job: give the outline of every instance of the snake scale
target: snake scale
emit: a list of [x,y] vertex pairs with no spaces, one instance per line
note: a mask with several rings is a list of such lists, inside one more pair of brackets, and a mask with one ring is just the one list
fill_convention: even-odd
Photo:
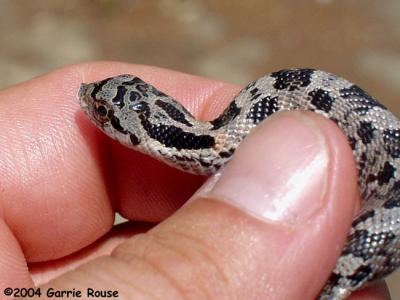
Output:
[[197,174],[213,174],[228,162],[241,142],[257,124],[276,112],[284,110],[306,110],[318,113],[334,121],[346,135],[354,155],[359,176],[358,180],[360,191],[363,201],[361,210],[353,221],[346,243],[334,269],[319,297],[321,299],[343,299],[367,283],[380,279],[395,270],[400,264],[400,121],[386,108],[362,89],[342,78],[322,71],[311,69],[288,69],[271,73],[251,83],[242,90],[238,94],[220,116],[209,122],[198,121],[179,103],[151,85],[132,75],[122,75],[87,84],[82,84],[78,92],[78,98],[83,109],[91,120],[105,133],[125,145],[150,155],[175,167]]

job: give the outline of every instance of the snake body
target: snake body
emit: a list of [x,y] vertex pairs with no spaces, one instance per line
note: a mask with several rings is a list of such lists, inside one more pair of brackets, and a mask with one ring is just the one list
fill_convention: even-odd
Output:
[[78,95],[81,106],[92,121],[109,136],[128,146],[152,156],[182,170],[198,174],[213,174],[228,162],[241,142],[257,124],[276,112],[284,110],[309,110],[325,116],[335,122],[347,137],[353,152],[359,176],[358,182],[363,202],[361,210],[353,222],[345,245],[334,269],[320,295],[320,299],[343,299],[367,283],[382,278],[400,266],[400,121],[385,107],[359,87],[342,78],[322,71],[310,69],[288,69],[269,74],[251,83],[242,90],[219,117],[212,121],[206,122],[198,121],[179,103],[151,85],[132,75],[121,75],[93,83],[81,85]]

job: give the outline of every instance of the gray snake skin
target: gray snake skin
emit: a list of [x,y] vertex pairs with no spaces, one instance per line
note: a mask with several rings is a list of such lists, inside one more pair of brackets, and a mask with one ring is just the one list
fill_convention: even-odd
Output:
[[81,84],[78,95],[81,106],[91,120],[105,133],[125,145],[150,155],[175,167],[197,174],[212,174],[228,162],[241,142],[255,126],[273,113],[284,110],[306,110],[313,111],[330,119],[338,125],[347,137],[352,148],[359,174],[358,182],[363,200],[362,209],[354,220],[338,262],[320,295],[319,299],[344,299],[367,283],[382,278],[400,266],[400,122],[394,115],[359,87],[339,77],[322,71],[310,69],[290,69],[271,73],[251,83],[242,90],[219,117],[209,122],[199,122],[185,108],[173,99],[137,77],[130,75],[122,75],[89,84]]

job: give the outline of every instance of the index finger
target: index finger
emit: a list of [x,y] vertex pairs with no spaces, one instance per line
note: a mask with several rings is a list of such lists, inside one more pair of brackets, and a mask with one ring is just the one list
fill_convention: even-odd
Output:
[[192,193],[201,182],[198,177],[188,175],[172,169],[123,147],[107,138],[84,117],[75,98],[80,82],[90,82],[123,73],[131,73],[143,78],[182,102],[187,108],[200,118],[209,118],[218,115],[239,89],[235,86],[162,69],[119,63],[89,63],[65,68],[0,92],[0,139],[1,215],[19,243],[28,261],[41,261],[62,257],[89,244],[109,230],[113,223],[114,210],[120,210],[127,218],[157,221],[169,214]]

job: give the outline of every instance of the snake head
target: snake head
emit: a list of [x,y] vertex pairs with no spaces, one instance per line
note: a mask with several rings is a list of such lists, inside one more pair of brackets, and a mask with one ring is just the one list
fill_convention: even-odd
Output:
[[[172,98],[136,77],[129,75],[121,75],[93,83],[81,85],[77,96],[82,108],[95,125],[112,138],[123,144],[176,166],[176,160],[181,157],[182,167],[187,168],[187,163],[183,156],[183,152],[196,151],[196,155],[208,155],[216,146],[215,138],[206,132],[210,126],[210,122],[199,122],[181,105]],[[192,159],[192,163],[198,167],[199,163]]]
[[154,122],[168,122],[165,111],[161,112],[160,103],[164,103],[159,99],[165,99],[168,101],[169,97],[152,86],[146,83],[139,78],[131,75],[120,75],[115,77],[109,78],[96,82],[88,84],[81,84],[77,96],[82,108],[91,120],[103,131],[108,135],[128,146],[138,146],[142,140],[145,144],[149,139],[142,127],[150,124],[150,119]]
[[139,99],[147,97],[147,93],[148,85],[137,77],[130,75],[121,75],[88,84],[82,83],[78,92],[77,97],[82,108],[90,119],[103,131],[111,137],[125,144],[132,145],[133,141],[138,145],[139,139],[134,133],[130,134],[130,130],[136,126],[140,126],[138,116],[144,109],[143,105],[138,102]]

